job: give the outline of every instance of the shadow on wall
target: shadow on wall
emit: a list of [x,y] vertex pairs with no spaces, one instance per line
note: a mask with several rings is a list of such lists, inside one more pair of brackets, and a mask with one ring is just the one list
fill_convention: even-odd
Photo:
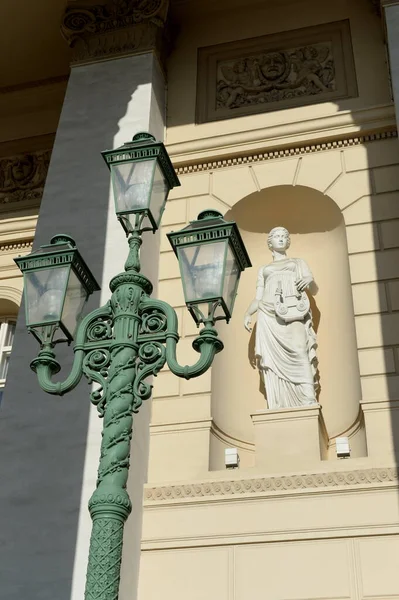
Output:
[[300,186],[280,186],[266,189],[248,196],[236,204],[232,210],[225,214],[225,218],[235,218],[241,230],[250,233],[267,235],[272,228],[281,225],[284,220],[283,226],[287,228],[291,235],[301,235],[313,233],[330,231],[341,225],[343,221],[341,212],[333,201],[316,190]]
[[[43,392],[28,365],[38,352],[37,342],[26,331],[24,313],[20,310],[10,368],[0,414],[0,455],[11,459],[0,461],[2,524],[0,534],[0,576],[3,597],[8,600],[56,598],[60,600],[70,600],[75,561],[85,459],[88,446],[89,390],[85,377],[73,392],[61,400]],[[74,237],[82,255],[101,284],[104,275],[123,268],[124,250],[118,254],[118,245],[115,241],[114,230],[118,230],[124,245],[124,237],[110,204],[110,183],[109,172],[101,156],[101,151],[121,144],[141,130],[147,129],[151,116],[143,116],[141,108],[129,112],[128,108],[133,98],[143,110],[148,109],[149,91],[153,76],[153,55],[140,55],[74,69],[69,80],[41,206],[35,238],[35,247],[48,242],[53,235],[63,232]],[[72,349],[59,346],[56,357],[62,365],[61,379],[70,372],[73,356]],[[102,303],[101,293],[97,293],[90,299],[86,311],[92,310]],[[153,90],[153,105],[159,100],[159,112],[163,112],[164,96],[155,98],[158,90]],[[124,138],[117,137],[121,128],[127,132]],[[106,280],[102,286],[106,296],[108,285]]]
[[[281,225],[290,230],[291,240],[289,256],[305,259],[312,271],[319,289],[317,296],[312,299],[312,307],[318,338],[318,351],[320,382],[320,400],[330,440],[357,425],[360,407],[360,380],[345,227],[341,211],[332,199],[313,189],[300,186],[276,186],[250,195],[238,202],[224,217],[237,222],[254,266],[243,273],[231,325],[220,324],[220,334],[225,343],[225,351],[218,355],[212,373],[212,414],[218,428],[233,438],[251,443],[253,439],[253,429],[250,414],[266,407],[263,383],[260,379],[254,353],[255,329],[249,338],[243,326],[243,315],[255,294],[257,273],[260,267],[273,261],[267,245],[267,234],[274,226]],[[366,454],[363,431],[353,444],[354,452],[359,456]],[[220,456],[211,460],[212,468],[220,468]]]
[[[261,122],[267,127],[324,116],[351,113],[352,125],[367,133],[379,127],[373,116],[381,109],[385,112],[383,130],[388,122],[386,115],[390,113],[391,94],[382,19],[369,0],[357,0],[353,2],[339,2],[329,7],[328,21],[349,19],[358,91],[358,96],[329,104],[317,104],[301,108],[296,115],[293,110],[276,110],[257,117],[249,116],[236,119],[232,108],[232,118],[218,123],[205,123],[189,129],[195,121],[197,85],[198,48],[289,30],[325,22],[326,17],[325,6],[309,1],[302,12],[288,11],[283,3],[265,4],[249,12],[246,8],[231,10],[226,18],[225,12],[213,13],[211,21],[205,7],[199,5],[190,22],[184,12],[185,25],[176,41],[176,48],[169,62],[170,89],[168,114],[169,138],[172,143],[187,142],[182,136],[187,131],[189,137],[209,143],[212,124],[217,130],[217,143],[221,141],[221,133],[240,133],[243,140],[247,132],[255,131]],[[399,216],[398,151],[397,140],[383,140],[362,145],[357,151],[364,156],[347,170],[348,188],[344,193],[352,197],[344,200],[353,203],[344,211],[348,234],[359,239],[355,249],[351,248],[349,258],[352,275],[352,288],[355,307],[363,401],[399,401]],[[315,236],[311,211],[306,221],[302,221],[303,205],[299,199],[292,212],[286,211],[283,220],[279,218],[280,205],[268,206],[270,221],[251,222],[251,207],[255,207],[260,193],[244,199],[246,215],[237,205],[233,210],[241,227],[249,233],[265,233],[274,225],[282,223],[294,234]],[[399,456],[399,411],[393,403],[375,412],[368,429],[376,436],[374,447],[368,447],[369,455],[381,458]],[[240,424],[220,414],[220,424],[230,421],[231,431],[241,432],[243,439],[250,439],[248,410],[240,415]],[[315,302],[320,309],[319,339],[323,337],[323,326],[335,331],[336,315],[329,322],[321,305],[322,289]],[[244,274],[233,319],[241,319],[239,300],[248,277]],[[243,405],[247,402],[246,385],[240,387]],[[342,248],[347,246],[343,228],[337,223],[336,231],[342,230]],[[241,356],[241,364],[251,363],[251,356]],[[322,372],[323,394],[326,388],[326,374]],[[309,262],[315,272],[314,263],[317,255],[309,257]],[[338,295],[332,287],[328,292],[332,299]],[[325,230],[341,217],[337,213]],[[235,372],[231,367],[228,377],[234,380]],[[325,270],[329,269],[329,257],[326,253]],[[353,149],[345,148],[342,155],[350,154]],[[350,328],[353,337],[354,320],[353,313]],[[255,385],[256,396],[264,401]],[[234,349],[237,355],[240,351],[238,342]],[[251,371],[246,371],[246,377],[251,380]],[[206,18],[208,27],[201,26]],[[236,392],[227,384],[234,397]],[[180,94],[183,85],[186,94]],[[228,329],[222,332],[228,337]],[[346,336],[341,341],[342,348]]]

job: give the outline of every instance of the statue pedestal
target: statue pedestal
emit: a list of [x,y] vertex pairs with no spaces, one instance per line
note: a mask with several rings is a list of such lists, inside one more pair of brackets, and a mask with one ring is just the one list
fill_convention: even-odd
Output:
[[318,404],[310,406],[273,410],[261,410],[251,415],[255,430],[255,465],[269,472],[294,471],[314,465],[315,466],[326,457],[327,449],[327,434],[321,410],[321,406]]

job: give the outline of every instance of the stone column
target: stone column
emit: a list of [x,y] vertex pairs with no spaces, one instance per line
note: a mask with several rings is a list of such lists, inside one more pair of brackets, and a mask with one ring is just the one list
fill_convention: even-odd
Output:
[[[126,238],[115,217],[108,170],[100,154],[101,150],[119,146],[140,130],[149,131],[158,139],[163,139],[164,130],[165,84],[160,60],[164,47],[167,0],[143,0],[139,3],[111,0],[109,5],[92,5],[76,8],[73,2],[65,11],[61,31],[73,50],[72,68],[55,141],[36,231],[35,247],[48,242],[52,235],[63,232],[72,236],[103,290],[93,298],[88,309],[101,305],[110,297],[108,284],[111,277],[121,271],[127,254]],[[39,350],[34,340],[29,338],[25,327],[23,311],[20,311],[8,380],[2,404],[0,443],[0,475],[2,483],[2,526],[0,534],[0,563],[2,567],[2,593],[7,600],[56,598],[60,600],[79,600],[83,598],[91,524],[86,502],[95,488],[102,424],[90,404],[88,383],[83,380],[75,391],[61,399],[47,395],[41,391],[28,365]],[[147,470],[150,406],[146,403],[135,420],[128,490],[133,503],[132,513],[126,525],[120,599],[135,599],[141,532],[142,489]],[[146,234],[142,250],[142,270],[156,285],[159,253],[158,236]],[[73,357],[71,349],[57,347],[57,354],[62,365],[62,379],[69,372]]]
[[383,13],[389,59],[392,91],[395,107],[396,120],[399,124],[399,0],[381,0],[381,9]]

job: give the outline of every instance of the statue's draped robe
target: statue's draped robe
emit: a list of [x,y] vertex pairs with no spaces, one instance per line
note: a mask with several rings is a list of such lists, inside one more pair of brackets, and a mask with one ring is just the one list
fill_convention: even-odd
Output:
[[[298,278],[312,276],[308,266],[302,259],[287,259],[276,261],[260,269],[258,274],[256,298],[259,302],[256,335],[256,354],[259,368],[264,377],[268,406],[271,409],[305,406],[316,402],[315,393],[315,379],[317,368],[316,347],[316,335],[313,329],[311,311],[307,314],[303,320],[287,323],[280,319],[275,312],[275,298],[276,290],[282,287],[283,296],[290,295],[297,293],[295,283]],[[298,328],[304,328],[300,333],[298,343]]]

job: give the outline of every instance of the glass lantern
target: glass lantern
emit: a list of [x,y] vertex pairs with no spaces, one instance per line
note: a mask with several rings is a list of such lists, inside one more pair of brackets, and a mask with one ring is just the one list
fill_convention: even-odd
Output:
[[164,145],[156,140],[151,134],[143,132],[135,135],[132,141],[119,148],[101,152],[110,170],[114,197],[116,214],[128,236],[134,229],[144,231],[149,230],[155,232],[159,226],[170,189],[180,185]]
[[226,221],[218,211],[207,210],[200,213],[196,221],[191,222],[189,226],[178,232],[172,232],[167,235],[174,251],[178,257],[186,304],[197,325],[208,320],[219,320],[223,319],[228,322],[231,318],[241,272],[251,264],[236,223],[232,221]]
[[26,322],[28,328],[40,342],[72,341],[85,303],[89,295],[100,288],[77,249],[73,239],[65,235],[58,235],[51,239],[50,244],[41,246],[38,250],[26,256],[15,258],[16,263],[24,275]]

